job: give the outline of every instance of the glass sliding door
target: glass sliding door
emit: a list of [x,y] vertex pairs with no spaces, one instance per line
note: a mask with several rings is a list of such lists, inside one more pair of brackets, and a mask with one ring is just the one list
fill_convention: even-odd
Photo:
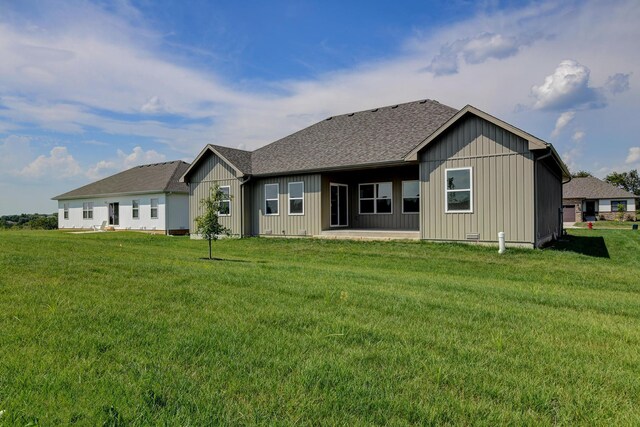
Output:
[[115,226],[119,225],[119,203],[109,203],[109,225],[113,225]]

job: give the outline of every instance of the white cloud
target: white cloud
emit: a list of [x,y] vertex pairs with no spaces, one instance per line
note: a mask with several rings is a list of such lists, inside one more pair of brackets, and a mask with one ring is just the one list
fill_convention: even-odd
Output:
[[556,68],[554,73],[545,77],[543,85],[531,87],[531,94],[536,99],[532,108],[542,110],[549,110],[584,109],[605,107],[606,103],[602,95],[595,89],[589,86],[590,72],[589,68],[581,64],[574,60],[563,60]]
[[57,146],[52,149],[48,155],[40,155],[31,163],[21,170],[20,175],[29,178],[39,178],[45,176],[53,178],[59,177],[64,178],[74,177],[82,173],[81,167],[71,154],[69,154],[67,148],[63,146]]
[[555,127],[551,135],[554,137],[558,136],[562,129],[563,129],[573,120],[575,116],[575,112],[571,111],[567,111],[560,114],[560,115],[556,121]]
[[604,86],[605,89],[612,94],[617,94],[625,92],[630,88],[629,80],[630,78],[630,74],[616,73],[608,78]]
[[587,134],[583,131],[577,130],[579,131],[574,132],[573,137],[572,135],[572,140],[576,142],[580,142],[583,141],[583,140],[586,135]]
[[626,164],[630,164],[638,162],[640,162],[640,147],[630,147],[629,150],[628,154],[625,161]]
[[154,114],[167,112],[167,108],[164,102],[157,96],[152,96],[140,109],[141,113]]
[[492,58],[497,59],[504,59],[515,55],[523,47],[531,44],[536,37],[529,36],[525,37],[507,36],[500,34],[485,32],[473,37],[460,39],[442,46],[439,54],[434,57],[426,70],[431,72],[436,76],[453,74],[458,73],[460,59],[464,60],[468,64],[480,64]]
[[99,179],[117,172],[131,168],[135,166],[154,163],[158,163],[166,161],[166,156],[154,150],[148,150],[146,151],[139,146],[135,146],[130,154],[119,149],[117,150],[116,157],[108,160],[101,160],[87,169],[86,176],[91,179]]

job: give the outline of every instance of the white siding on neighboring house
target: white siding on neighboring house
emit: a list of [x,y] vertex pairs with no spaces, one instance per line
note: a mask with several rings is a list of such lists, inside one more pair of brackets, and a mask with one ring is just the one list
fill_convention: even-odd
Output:
[[[635,199],[615,198],[617,199],[599,199],[599,212],[612,212],[611,207],[611,201],[614,200],[618,201],[623,200],[627,202],[627,212],[634,212],[636,209],[635,203]],[[612,211],[617,213],[617,210]]]
[[[60,229],[89,229],[95,226],[99,227],[105,220],[109,226],[109,203],[119,203],[119,224],[113,227],[118,230],[167,230],[167,218],[166,213],[167,195],[160,193],[156,194],[129,195],[123,196],[65,200],[58,200],[58,225]],[[173,194],[168,196],[170,204],[169,229],[188,229],[188,195]],[[83,203],[93,203],[93,219],[83,219]],[[151,199],[158,199],[157,218],[151,218]],[[133,218],[133,200],[139,201],[139,218]],[[63,215],[65,203],[69,205],[69,218],[65,220]]]
[[174,194],[168,194],[167,197],[168,215],[167,213],[168,229],[171,230],[181,230],[189,228],[189,212],[188,208],[189,202],[189,194],[182,194],[176,193]]

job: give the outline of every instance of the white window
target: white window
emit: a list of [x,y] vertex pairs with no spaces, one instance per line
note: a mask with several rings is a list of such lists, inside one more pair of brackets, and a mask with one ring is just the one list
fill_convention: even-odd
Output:
[[64,220],[68,220],[69,218],[69,205],[68,203],[64,203],[63,206],[63,218]]
[[472,167],[464,168],[453,168],[445,170],[445,204],[447,213],[468,213],[472,212],[473,201],[472,186]]
[[392,214],[392,182],[384,182],[382,183],[377,183],[359,184],[359,214]]
[[93,219],[93,202],[84,202],[83,205],[83,219]]
[[619,212],[620,206],[622,206],[622,211],[627,211],[627,201],[625,200],[612,200],[611,203],[611,212]]
[[132,218],[135,219],[139,219],[139,200],[132,200]]
[[265,184],[265,209],[264,211],[265,215],[279,215],[279,184],[275,183],[276,184]]
[[304,182],[290,182],[288,185],[289,214],[290,215],[304,215]]
[[218,188],[221,194],[222,192],[223,197],[219,205],[219,213],[218,211],[219,216],[231,216],[230,208],[231,204],[230,203],[230,186],[222,186]]
[[150,200],[150,214],[152,219],[157,219],[158,217],[158,198],[153,198],[151,199]]

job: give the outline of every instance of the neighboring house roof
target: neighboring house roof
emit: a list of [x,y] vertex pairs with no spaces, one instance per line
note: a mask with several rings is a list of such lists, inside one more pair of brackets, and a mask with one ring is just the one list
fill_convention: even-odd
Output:
[[570,199],[575,198],[580,199],[600,199],[623,198],[637,198],[634,194],[594,177],[575,177],[568,183],[563,185],[563,199]]
[[53,200],[75,199],[99,196],[122,194],[151,193],[156,192],[188,193],[188,186],[178,180],[189,167],[188,163],[181,161],[168,162],[144,165],[135,167],[54,197]]
[[260,176],[311,172],[317,171],[399,164],[409,161],[416,161],[418,152],[466,114],[474,114],[499,126],[529,141],[529,148],[533,150],[548,149],[568,179],[569,171],[551,145],[513,126],[469,105],[460,110],[445,105],[433,100],[423,100],[330,117],[252,152],[209,144],[196,158],[190,167],[181,178],[183,182],[205,153],[214,152],[230,164],[241,175],[255,175]]

